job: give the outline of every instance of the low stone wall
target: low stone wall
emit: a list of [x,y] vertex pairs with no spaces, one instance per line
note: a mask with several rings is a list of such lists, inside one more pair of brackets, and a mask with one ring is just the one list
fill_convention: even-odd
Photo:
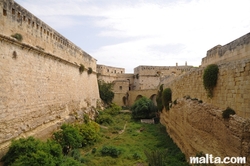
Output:
[[200,103],[197,101],[192,101],[191,99],[187,99],[182,98],[177,100],[177,104],[172,106],[172,107],[169,111],[163,110],[160,116],[160,122],[165,125],[168,133],[174,141],[186,156],[187,159],[192,156],[196,156],[197,152],[202,152],[206,154],[211,154],[217,157],[227,157],[225,156],[234,157],[246,157],[249,165],[250,157],[250,120],[242,118],[236,115],[231,116],[229,120],[223,119],[221,110],[209,104],[204,103]]

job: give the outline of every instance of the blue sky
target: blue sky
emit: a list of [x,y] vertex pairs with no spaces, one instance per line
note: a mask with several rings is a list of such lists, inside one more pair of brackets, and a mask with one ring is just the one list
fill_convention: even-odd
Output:
[[165,66],[173,66],[177,63],[183,66],[187,60],[188,65],[199,66],[202,58],[206,56],[206,51],[219,44],[224,45],[250,32],[250,12],[249,8],[250,4],[250,0],[148,0],[38,0],[14,0],[19,4],[25,8],[92,56],[97,59],[97,63],[117,67],[122,67],[126,69],[126,73],[132,73],[134,68],[140,65]]

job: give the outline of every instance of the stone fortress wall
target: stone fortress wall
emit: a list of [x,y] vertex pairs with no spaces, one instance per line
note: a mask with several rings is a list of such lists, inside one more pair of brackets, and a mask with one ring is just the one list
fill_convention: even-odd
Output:
[[73,43],[64,37],[45,23],[15,2],[12,0],[0,0],[1,9],[0,12],[0,33],[6,36],[10,36],[16,33],[22,34],[23,38],[23,42],[36,48],[39,50],[44,51],[50,54],[55,55],[59,58],[78,65],[81,63],[84,63],[86,68],[91,67],[96,72],[96,60]]
[[[31,135],[44,138],[64,122],[78,118],[81,118],[84,113],[87,113],[93,117],[95,113],[94,107],[96,107],[99,97],[96,72],[96,60],[30,13],[12,0],[0,0],[0,81],[0,156],[5,152],[10,144],[10,140],[15,138],[31,136]],[[22,34],[23,38],[21,42],[10,36],[16,33]],[[84,65],[86,69],[81,75],[78,68],[80,64]],[[91,67],[94,73],[88,74],[86,70]]]
[[[187,160],[201,151],[205,154],[211,154],[215,157],[246,157],[247,163],[246,165],[249,165],[250,155],[250,98],[250,54],[249,50],[250,46],[250,35],[248,34],[230,43],[224,47],[217,47],[213,50],[216,50],[214,54],[208,51],[212,56],[207,56],[202,62],[202,66],[198,68],[194,68],[190,71],[174,79],[166,80],[160,83],[164,84],[164,88],[171,88],[172,92],[172,99],[177,101],[169,111],[163,110],[160,116],[161,123],[165,125],[168,133],[174,141],[186,156]],[[209,99],[203,85],[203,75],[205,67],[213,63],[218,64],[219,70],[217,84],[213,92],[213,97]],[[230,106],[237,114],[230,117],[230,119],[223,119],[221,112]],[[203,103],[193,100],[195,98],[203,101]],[[192,99],[185,99],[184,96],[190,96]],[[244,41],[241,45],[237,44],[239,41]],[[233,51],[231,45],[236,46]],[[223,56],[219,57],[221,51]],[[222,50],[227,48],[230,50]]]
[[209,64],[223,62],[237,60],[242,59],[249,56],[250,54],[250,44],[249,46],[250,40],[250,33],[247,34],[223,46],[219,45],[218,45],[207,51],[207,55],[202,60],[202,66],[205,66]]

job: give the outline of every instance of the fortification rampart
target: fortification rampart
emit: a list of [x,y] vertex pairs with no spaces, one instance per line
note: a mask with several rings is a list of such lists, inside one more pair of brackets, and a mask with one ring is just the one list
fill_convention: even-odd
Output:
[[[168,133],[174,141],[186,156],[187,160],[189,160],[189,157],[193,157],[202,152],[204,154],[211,154],[215,157],[221,157],[222,159],[225,157],[246,157],[246,166],[250,166],[250,149],[249,151],[250,143],[250,119],[245,119],[233,114],[230,119],[223,119],[222,114],[222,110],[210,104],[204,103],[200,103],[197,101],[189,99],[179,98],[176,103],[169,111],[163,110],[160,116],[160,120],[162,124],[166,125],[166,129]],[[224,164],[227,165],[245,165],[243,164]],[[217,165],[223,165],[222,163]]]
[[91,67],[96,72],[96,60],[77,46],[67,39],[60,34],[38,18],[29,12],[18,4],[12,0],[0,0],[0,32],[2,35],[9,36],[13,35],[17,33],[21,34],[23,38],[22,42],[35,47],[40,50],[57,56],[63,59],[72,63],[80,64],[84,64],[86,68]]
[[211,49],[207,51],[207,55],[202,60],[202,66],[205,66],[209,64],[216,63],[221,63],[228,61],[232,61],[242,59],[250,56],[250,33],[247,34],[223,46],[219,45],[218,45]]
[[208,99],[207,94],[204,88],[203,83],[203,76],[204,68],[193,69],[189,72],[179,77],[168,83],[164,84],[164,88],[169,87],[172,89],[172,99],[174,100],[178,98],[181,98],[188,95],[192,98],[198,98],[204,102],[213,104],[213,105],[218,107],[223,110],[229,107],[235,110],[237,115],[246,118],[250,118],[250,109],[249,111],[250,105],[250,58],[241,60],[219,64],[219,72],[218,77],[217,84],[213,92],[213,97]]
[[[99,96],[96,73],[96,60],[76,47],[76,46],[57,33],[48,26],[14,2],[10,0],[0,0],[0,81],[0,152],[0,156],[8,148],[11,139],[22,137],[31,136],[31,135],[44,138],[54,130],[62,123],[66,121],[81,118],[84,113],[87,113],[93,117],[95,112],[94,108],[99,100]],[[86,71],[79,73],[79,64],[83,64],[86,69],[90,67],[95,71],[89,75]],[[10,36],[15,33],[23,34],[23,42],[18,41]]]
[[123,74],[125,73],[125,69],[124,68],[112,67],[111,66],[99,65],[98,63],[97,68],[97,72],[101,74],[102,75],[116,76],[118,74]]

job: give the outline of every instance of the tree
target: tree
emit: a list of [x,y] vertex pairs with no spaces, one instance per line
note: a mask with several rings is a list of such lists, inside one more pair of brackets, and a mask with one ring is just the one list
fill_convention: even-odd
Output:
[[114,92],[112,92],[112,88],[113,84],[111,83],[106,83],[103,81],[98,81],[98,85],[99,89],[100,97],[104,103],[109,105],[110,104],[111,104],[114,97]]
[[157,107],[154,105],[153,101],[143,96],[134,103],[131,108],[132,113],[132,117],[136,119],[145,118],[151,118],[155,117],[156,111],[157,111]]

